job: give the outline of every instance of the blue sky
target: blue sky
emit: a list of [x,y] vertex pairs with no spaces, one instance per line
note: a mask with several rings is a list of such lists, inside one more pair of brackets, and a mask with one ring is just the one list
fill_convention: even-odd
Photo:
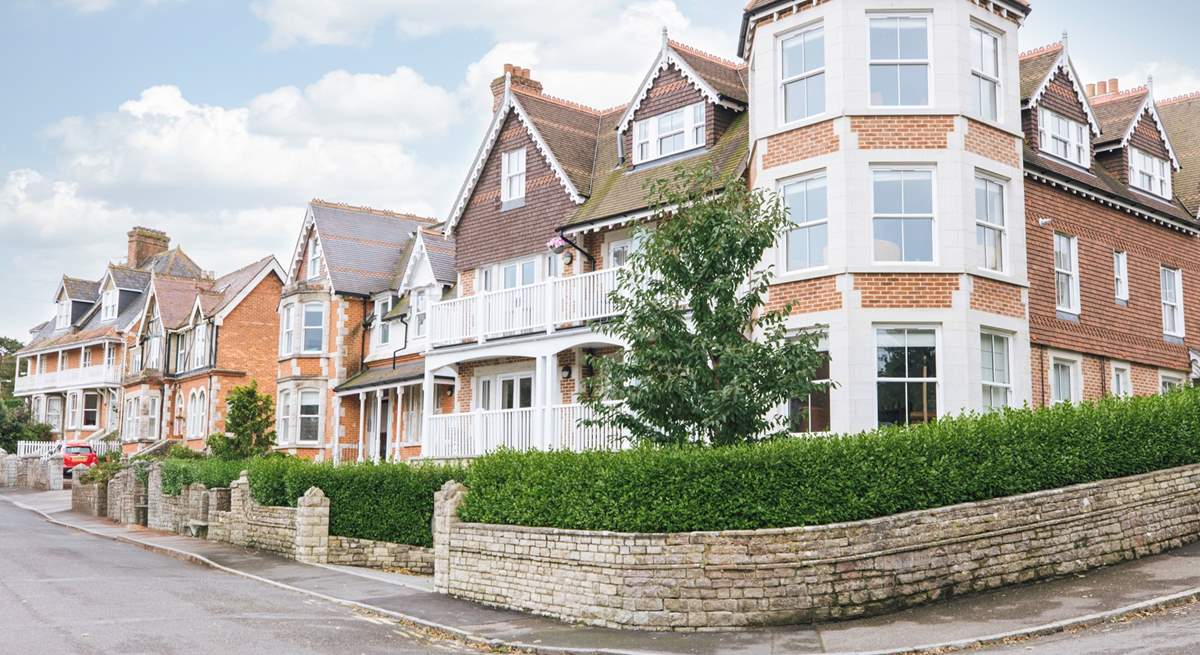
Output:
[[[316,197],[444,216],[490,115],[488,83],[508,61],[530,67],[549,93],[604,107],[625,102],[649,64],[665,24],[673,37],[729,57],[734,56],[741,0],[492,0],[480,3],[450,0],[9,0],[0,4],[0,83],[7,100],[0,104],[0,239],[0,334],[25,338],[27,328],[51,315],[50,298],[61,273],[96,278],[108,261],[124,256],[124,232],[134,224],[163,228],[204,267],[223,273],[268,253],[287,259],[307,199]],[[1067,28],[1075,64],[1087,80],[1118,77],[1128,86],[1154,73],[1158,98],[1200,88],[1194,40],[1184,31],[1200,18],[1200,6],[1160,0],[1133,3],[1102,0],[1036,0],[1033,14],[1022,32],[1022,49],[1048,43]]]

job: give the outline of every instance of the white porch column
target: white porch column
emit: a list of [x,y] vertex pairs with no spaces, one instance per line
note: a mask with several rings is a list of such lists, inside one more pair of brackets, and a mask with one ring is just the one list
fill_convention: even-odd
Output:
[[547,362],[550,356],[540,355],[535,358],[534,392],[534,404],[535,408],[533,426],[535,433],[532,440],[533,447],[539,450],[544,450],[548,441],[546,431],[546,427],[548,411],[547,404]]
[[422,385],[422,425],[420,438],[421,442],[421,457],[427,457],[431,454],[430,443],[430,418],[432,413],[434,398],[434,371],[427,366],[424,375]]
[[543,447],[547,449],[558,444],[560,435],[556,434],[559,426],[555,422],[554,406],[561,404],[561,393],[560,389],[558,365],[559,358],[557,352],[547,356],[546,399],[545,437]]
[[360,405],[360,409],[358,417],[359,427],[357,457],[356,459],[359,463],[364,461],[364,455],[363,450],[364,446],[365,424],[365,393],[359,392]]
[[400,461],[401,455],[401,450],[400,445],[404,440],[404,429],[406,426],[402,425],[403,411],[403,386],[397,385],[394,391],[394,402],[395,430],[392,438],[393,444],[393,461]]
[[340,463],[341,459],[340,436],[340,417],[342,402],[342,397],[335,395],[330,395],[333,404],[332,413],[332,423],[331,428],[332,436],[329,442],[332,449],[332,459],[335,464]]
[[382,415],[382,409],[383,389],[379,389],[375,391],[376,400],[374,409],[375,419],[374,423],[375,429],[375,433],[371,435],[374,454],[374,459],[378,464],[386,455],[386,445],[384,452],[381,452],[378,437],[378,432],[383,431],[386,435],[387,431],[382,421],[387,418]]

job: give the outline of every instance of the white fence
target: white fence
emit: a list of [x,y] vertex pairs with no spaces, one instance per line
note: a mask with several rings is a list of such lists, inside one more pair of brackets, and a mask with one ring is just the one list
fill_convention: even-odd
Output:
[[[60,451],[64,441],[18,441],[17,455],[22,457],[31,456],[45,456]],[[97,455],[103,455],[109,452],[121,450],[121,443],[98,442],[89,444]]]
[[545,408],[539,407],[436,415],[429,418],[428,457],[439,458],[468,458],[480,456],[503,447],[515,450],[597,450],[622,448],[625,443],[621,430],[613,426],[591,427],[583,425],[583,421],[593,415],[588,407],[576,403]]

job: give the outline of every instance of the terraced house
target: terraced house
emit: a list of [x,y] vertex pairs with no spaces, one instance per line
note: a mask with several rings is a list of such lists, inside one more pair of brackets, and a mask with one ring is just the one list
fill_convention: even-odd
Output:
[[276,298],[279,325],[275,371],[278,449],[301,456],[332,461],[406,459],[420,455],[419,429],[424,415],[448,407],[454,384],[452,372],[429,371],[429,391],[421,389],[427,376],[423,353],[429,341],[429,307],[454,285],[454,243],[433,227],[435,220],[401,213],[314,200],[307,209],[281,296]]

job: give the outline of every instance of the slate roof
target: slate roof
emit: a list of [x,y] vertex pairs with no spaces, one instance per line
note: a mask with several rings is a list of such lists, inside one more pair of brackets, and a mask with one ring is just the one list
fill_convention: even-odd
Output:
[[313,200],[310,204],[323,254],[334,291],[338,293],[366,296],[389,289],[395,278],[401,257],[415,230],[434,224],[434,219],[381,210]]
[[423,359],[419,359],[397,363],[395,370],[390,366],[366,370],[350,378],[335,388],[335,392],[343,392],[352,390],[419,380],[423,379],[425,368]]
[[1062,43],[1054,43],[1020,54],[1019,72],[1021,100],[1023,103],[1031,98],[1043,81],[1047,78],[1062,52]]
[[1157,103],[1157,110],[1182,168],[1174,174],[1173,189],[1176,195],[1194,217],[1200,212],[1200,93],[1194,93],[1182,97],[1164,100]]
[[150,281],[151,275],[149,272],[117,265],[110,265],[109,269],[118,288],[127,289],[145,290]]
[[455,259],[455,246],[453,238],[446,237],[444,233],[435,229],[421,229],[421,238],[424,244],[426,255],[429,261],[434,276],[437,281],[448,285],[456,283],[457,277]]
[[[672,173],[673,168],[680,165],[690,167],[714,166],[720,179],[737,174],[746,162],[748,146],[748,115],[742,113],[737,116],[714,146],[695,155],[681,159],[669,159],[664,162],[641,167],[617,166],[615,140],[617,136],[612,129],[601,147],[597,162],[597,170],[605,170],[609,173],[597,177],[594,193],[562,227],[573,227],[647,208],[646,193],[648,183]],[[618,116],[609,119],[616,122]]]
[[176,247],[151,257],[139,267],[140,270],[178,277],[201,277],[203,273],[202,269],[178,247]]
[[[206,316],[220,312],[224,309],[266,268],[272,265],[275,260],[273,256],[267,256],[259,260],[216,279],[211,286],[211,293],[205,294],[214,296],[212,307],[204,306]],[[205,303],[210,301],[204,299]]]
[[1098,147],[1120,141],[1138,118],[1138,111],[1143,105],[1149,91],[1145,86],[1105,96],[1091,97],[1092,108],[1100,125],[1101,133],[1093,142]]
[[94,302],[98,299],[100,283],[99,282],[64,276],[62,280],[62,284],[68,297],[74,301]]

